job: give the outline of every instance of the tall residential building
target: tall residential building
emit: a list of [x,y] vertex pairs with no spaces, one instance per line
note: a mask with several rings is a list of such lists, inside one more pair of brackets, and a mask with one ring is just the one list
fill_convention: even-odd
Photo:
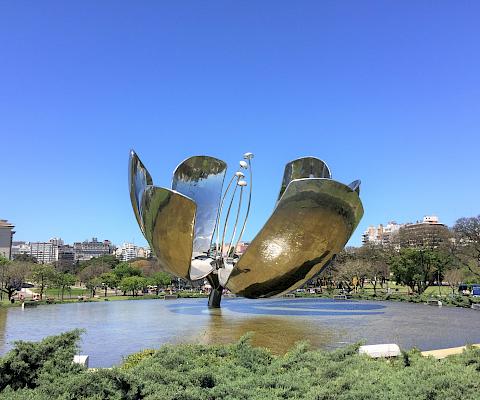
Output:
[[144,248],[131,243],[123,243],[121,247],[117,248],[115,252],[116,257],[120,259],[123,262],[129,261],[136,258],[151,258],[151,250],[148,248]]
[[399,243],[401,247],[429,247],[434,248],[450,238],[448,227],[439,222],[438,216],[425,216],[422,221],[418,221],[415,223],[405,224],[399,232]]
[[439,217],[432,215],[424,217],[422,221],[418,221],[414,223],[397,224],[396,222],[390,222],[384,226],[382,223],[376,227],[372,226],[368,227],[362,235],[362,244],[367,244],[386,245],[391,244],[394,240],[396,245],[401,247],[422,246],[427,245],[436,246],[440,240],[442,240],[448,232],[448,228],[443,224],[439,222]]
[[113,254],[114,247],[109,240],[105,240],[101,242],[96,239],[98,238],[92,238],[91,242],[87,240],[83,242],[76,242],[73,246],[75,254],[75,261],[85,261],[95,257],[99,257],[104,255]]
[[58,250],[59,248],[55,241],[50,241],[48,242],[33,242],[29,243],[30,247],[30,255],[36,259],[38,264],[50,264],[56,262],[58,259]]
[[399,232],[400,228],[404,226],[404,224],[399,224],[393,221],[391,221],[385,225],[381,224],[376,227],[370,225],[362,235],[362,243],[364,244],[387,245],[391,243],[391,241],[395,234]]
[[14,226],[6,220],[1,219],[0,222],[0,255],[10,260],[12,257],[12,240],[14,232],[13,230]]

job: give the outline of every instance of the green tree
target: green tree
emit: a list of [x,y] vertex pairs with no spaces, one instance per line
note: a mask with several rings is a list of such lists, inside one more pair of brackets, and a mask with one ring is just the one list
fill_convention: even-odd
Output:
[[116,276],[121,280],[126,277],[137,276],[141,276],[143,272],[139,269],[133,266],[127,262],[123,262],[121,263],[120,263],[115,267],[113,271]]
[[13,260],[16,261],[20,261],[37,264],[37,259],[29,254],[21,253],[22,254],[18,254],[14,255]]
[[69,289],[74,285],[76,281],[76,277],[69,273],[56,272],[54,276],[52,280],[53,280],[53,287],[60,289],[61,293],[61,299],[63,302],[64,298],[64,294],[65,290]]
[[163,272],[158,272],[154,274],[153,274],[151,278],[149,279],[153,287],[154,285],[156,289],[156,295],[158,295],[161,287],[164,287],[170,285],[172,281],[172,278],[170,274]]
[[104,295],[106,298],[107,294],[107,289],[109,288],[114,289],[116,294],[116,292],[117,288],[120,281],[118,277],[115,273],[111,272],[107,272],[100,275],[99,279],[101,280],[104,290]]
[[139,290],[143,289],[144,288],[148,285],[148,281],[146,278],[138,276],[129,276],[124,278],[123,278],[120,283],[120,288],[124,293],[131,291],[133,296],[137,296]]
[[449,255],[438,249],[412,248],[403,248],[395,255],[390,260],[390,265],[396,281],[399,283],[407,285],[412,291],[421,294],[436,280],[440,281],[445,269],[449,262]]
[[95,277],[93,277],[87,281],[85,283],[86,288],[90,290],[91,291],[91,295],[94,296],[96,295],[96,290],[100,287],[102,287],[102,282],[99,276]]
[[42,300],[45,289],[48,285],[55,285],[55,277],[56,273],[54,268],[50,265],[46,264],[37,264],[32,266],[32,269],[30,273],[30,278],[38,287],[40,291],[40,300]]

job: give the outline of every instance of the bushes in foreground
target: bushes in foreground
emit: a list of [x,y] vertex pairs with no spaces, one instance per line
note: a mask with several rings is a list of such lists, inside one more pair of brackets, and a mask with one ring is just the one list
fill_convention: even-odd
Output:
[[[36,344],[21,342],[17,343],[16,348],[0,360],[0,368],[9,368],[9,380],[4,380],[0,397],[7,399],[160,399],[164,400],[231,399],[315,399],[319,400],[336,399],[344,400],[357,399],[478,399],[480,391],[480,350],[469,349],[463,354],[440,361],[422,357],[417,351],[412,351],[397,359],[387,360],[373,360],[357,354],[357,346],[351,346],[331,352],[312,350],[304,343],[300,343],[283,356],[275,356],[265,349],[252,347],[245,336],[237,344],[209,346],[199,345],[165,345],[157,351],[147,351],[128,357],[122,366],[112,369],[89,371],[71,364],[73,341],[78,338],[78,331],[49,338]],[[25,375],[25,363],[32,367],[35,373]],[[25,352],[26,348],[36,356],[30,357]],[[52,344],[59,347],[53,351]],[[0,369],[2,378],[4,369]]]

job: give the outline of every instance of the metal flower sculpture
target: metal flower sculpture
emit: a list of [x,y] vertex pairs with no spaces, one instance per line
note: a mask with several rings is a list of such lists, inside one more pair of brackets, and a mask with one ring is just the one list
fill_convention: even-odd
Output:
[[[321,272],[345,245],[354,231],[363,215],[363,207],[359,197],[360,181],[355,181],[348,185],[332,180],[329,168],[322,160],[312,157],[300,158],[287,163],[276,205],[272,215],[241,256],[235,253],[244,233],[250,210],[252,190],[252,153],[246,153],[240,164],[240,170],[235,172],[222,193],[227,166],[224,161],[209,156],[196,156],[186,159],[175,169],[171,189],[154,186],[151,176],[134,151],[130,151],[129,182],[131,203],[138,223],[161,267],[166,271],[178,277],[190,280],[208,279],[212,287],[209,299],[209,307],[219,307],[223,290],[227,288],[235,294],[249,298],[261,298],[281,295],[296,289]],[[248,185],[248,200],[243,199]],[[248,170],[249,182],[244,177]]]

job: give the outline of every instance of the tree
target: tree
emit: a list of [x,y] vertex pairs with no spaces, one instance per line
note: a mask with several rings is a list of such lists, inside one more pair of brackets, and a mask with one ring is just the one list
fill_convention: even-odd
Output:
[[464,276],[462,270],[458,269],[451,269],[445,272],[445,278],[447,281],[452,290],[452,294],[454,294],[456,289],[458,288],[459,284],[463,282]]
[[11,301],[16,292],[20,290],[32,266],[30,263],[21,261],[15,261],[11,262],[3,258],[4,259],[0,259],[0,267],[2,271],[1,277],[0,288],[1,293],[7,294],[8,300]]
[[121,280],[126,277],[137,276],[141,276],[143,272],[139,269],[126,262],[121,262],[123,263],[120,263],[115,267],[113,271],[116,276]]
[[163,287],[171,284],[172,280],[172,276],[167,273],[163,272],[156,272],[150,279],[152,286],[155,286],[156,290],[156,295],[158,296],[160,289],[160,287]]
[[462,218],[457,220],[453,228],[453,229],[457,236],[458,244],[459,256],[464,265],[466,265],[470,272],[477,277],[480,277],[480,215],[476,217]]
[[115,293],[116,292],[119,281],[118,277],[115,273],[111,272],[107,272],[102,274],[99,278],[102,283],[105,292],[104,293],[105,298],[107,295],[107,289],[110,288],[115,289]]
[[97,288],[101,287],[102,285],[102,283],[100,277],[92,277],[92,278],[85,282],[85,284],[86,288],[90,290],[93,297],[94,295],[95,297]]
[[363,261],[363,274],[369,279],[373,286],[374,294],[376,294],[376,289],[378,284],[383,285],[389,277],[390,272],[387,260],[388,258],[386,249],[382,246],[371,244],[367,244],[357,249],[355,253],[358,258]]
[[21,253],[19,254],[14,255],[13,260],[16,261],[20,261],[37,264],[37,259],[29,254]]
[[123,278],[120,283],[120,289],[125,292],[131,291],[133,296],[137,295],[138,291],[142,289],[148,285],[148,280],[145,278],[137,276],[130,276]]
[[35,266],[34,264],[30,273],[30,279],[39,286],[40,294],[40,300],[42,300],[44,291],[46,287],[50,284],[54,284],[55,272],[54,268],[50,265],[46,264],[36,264]]
[[61,291],[61,299],[63,302],[64,298],[64,293],[66,289],[69,289],[75,284],[76,278],[75,276],[69,273],[58,272],[54,274],[53,281],[53,286],[60,289]]
[[440,282],[445,267],[449,263],[449,256],[443,252],[437,249],[413,248],[402,248],[399,253],[390,258],[391,268],[397,283],[405,284],[414,292],[421,294],[436,280]]

